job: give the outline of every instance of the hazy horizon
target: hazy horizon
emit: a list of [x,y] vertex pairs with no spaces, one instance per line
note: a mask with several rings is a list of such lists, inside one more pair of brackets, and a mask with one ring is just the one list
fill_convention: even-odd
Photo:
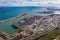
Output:
[[0,6],[59,6],[60,8],[60,0],[0,0]]

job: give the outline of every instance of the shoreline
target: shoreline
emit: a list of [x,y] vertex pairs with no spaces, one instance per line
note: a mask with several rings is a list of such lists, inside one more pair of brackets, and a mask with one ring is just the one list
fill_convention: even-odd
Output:
[[[6,22],[10,20],[13,20],[17,18],[21,18],[23,14],[19,15],[15,17],[13,17],[3,20],[0,21],[1,22]],[[51,15],[50,13],[49,15]],[[29,14],[29,13],[28,12],[28,14]],[[47,13],[47,15],[48,15],[48,14]],[[34,16],[34,15],[33,14],[33,16]]]
[[10,20],[11,19],[21,18],[20,17],[30,14],[28,12],[24,12],[26,13],[23,13],[17,16],[9,18],[4,20],[0,20],[0,22],[5,22]]
[[17,15],[19,16],[9,18],[4,20],[1,20],[0,22],[4,22],[8,21],[12,19],[14,20],[14,19],[22,17],[20,16],[22,15]]

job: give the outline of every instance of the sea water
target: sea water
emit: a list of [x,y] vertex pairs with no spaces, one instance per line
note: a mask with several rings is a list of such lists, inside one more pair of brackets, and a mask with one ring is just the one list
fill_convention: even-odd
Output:
[[[41,14],[38,14],[39,11],[42,9],[40,7],[0,7],[0,30],[3,31],[6,33],[11,35],[12,33],[16,32],[18,29],[14,29],[14,28],[12,28],[12,25],[14,22],[17,22],[20,21],[20,19],[21,17],[17,17],[18,16],[25,13],[28,13],[27,17],[34,16],[34,15],[41,15]],[[42,15],[47,15],[47,14],[42,14]],[[17,17],[17,18],[16,18]]]

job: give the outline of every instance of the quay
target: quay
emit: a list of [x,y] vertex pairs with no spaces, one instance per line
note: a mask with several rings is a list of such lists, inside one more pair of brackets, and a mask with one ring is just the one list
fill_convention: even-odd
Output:
[[18,22],[14,22],[12,25],[12,27],[14,27],[18,28],[18,31],[11,35],[11,36],[1,31],[0,32],[0,39],[3,40],[34,40],[38,37],[48,33],[49,32],[50,32],[56,28],[58,27],[56,26],[60,26],[57,24],[60,24],[59,22],[60,18],[59,19],[60,16],[54,15],[51,17],[51,15],[49,16],[35,16],[28,18],[24,18],[22,19]]
[[[27,22],[26,19],[25,20],[23,20],[23,22],[24,24],[20,25],[20,27],[22,27],[22,25],[25,25],[23,26],[23,30],[26,32],[25,34],[27,35],[25,35],[26,37],[22,37],[22,40],[34,40],[36,38],[40,36],[48,33],[48,32],[50,32],[56,28],[57,28],[58,20],[59,17],[54,15],[53,17],[48,17],[46,16],[46,17],[41,17],[41,16],[34,16],[34,17],[31,17],[31,19],[30,19],[31,21],[28,20],[28,22],[34,21],[31,24],[28,25],[28,24],[26,25]],[[20,24],[16,23],[16,25],[13,24],[15,26],[19,28],[19,26],[18,26]],[[44,32],[46,32],[44,33]],[[40,35],[38,36],[38,35]],[[32,20],[31,19],[32,19]],[[26,21],[26,22],[25,21]],[[18,24],[18,25],[17,24]]]

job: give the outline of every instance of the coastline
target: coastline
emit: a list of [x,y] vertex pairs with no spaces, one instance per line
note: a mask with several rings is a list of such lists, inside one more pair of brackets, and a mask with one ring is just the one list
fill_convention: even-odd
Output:
[[6,22],[10,20],[11,20],[22,17],[21,15],[23,14],[19,15],[15,17],[10,18],[3,20],[0,21],[1,22]]
[[10,18],[3,20],[0,21],[0,22],[4,22],[8,21],[12,19],[15,19],[21,16],[17,16],[15,17]]
[[[17,29],[13,29],[11,25],[15,22],[21,21],[20,20],[20,18],[24,18],[23,14],[26,14],[28,16],[26,17],[36,16],[34,15],[41,16],[48,16],[44,14],[45,15],[41,14],[37,13],[39,14],[36,13],[40,11],[40,9],[36,9],[38,10],[33,10],[26,12],[22,12],[24,13],[20,14],[17,16],[10,18],[9,18],[5,20],[1,20],[0,22],[1,26],[0,24],[1,27],[0,30],[2,30],[7,33],[10,34],[11,34],[17,31]],[[8,32],[11,31],[13,32]],[[9,28],[11,29],[8,29]]]

